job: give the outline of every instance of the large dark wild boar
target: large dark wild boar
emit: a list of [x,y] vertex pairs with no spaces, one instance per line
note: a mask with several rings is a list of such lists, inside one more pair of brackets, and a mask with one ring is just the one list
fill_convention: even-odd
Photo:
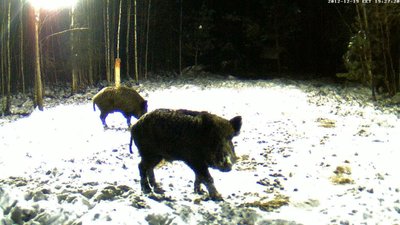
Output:
[[105,120],[109,113],[117,112],[121,112],[127,120],[128,128],[130,125],[131,117],[133,116],[138,119],[147,112],[147,101],[145,100],[132,88],[120,86],[121,87],[106,87],[97,93],[93,98],[93,107],[95,111],[95,104],[101,110],[100,118],[104,126],[107,127],[106,121]]
[[145,115],[139,119],[137,123],[132,126],[131,131],[130,150],[132,154],[132,140],[135,142],[142,160],[139,164],[139,170],[141,178],[141,188],[144,193],[151,193],[151,185],[156,193],[160,193],[164,192],[156,182],[153,169],[160,161],[164,159],[168,161],[176,160],[180,160],[186,163],[195,173],[194,191],[197,193],[202,193],[200,185],[204,184],[208,190],[211,199],[216,200],[223,199],[216,189],[212,178],[208,170],[209,167],[217,169],[223,172],[229,172],[236,160],[232,138],[240,133],[242,122],[242,118],[238,116],[228,120],[206,112],[201,112],[185,110],[179,110],[159,109]]

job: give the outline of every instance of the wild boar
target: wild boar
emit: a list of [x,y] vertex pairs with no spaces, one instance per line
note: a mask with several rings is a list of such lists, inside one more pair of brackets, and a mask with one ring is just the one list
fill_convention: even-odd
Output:
[[99,108],[101,112],[100,117],[104,127],[108,127],[105,120],[109,113],[117,112],[121,112],[127,121],[128,127],[131,125],[131,117],[133,116],[138,119],[147,112],[147,101],[145,100],[132,88],[122,86],[118,87],[106,87],[97,93],[93,98],[93,108],[95,111],[95,104]]
[[209,192],[209,196],[214,200],[222,200],[221,196],[216,189],[212,178],[208,169],[210,167],[225,172],[230,171],[236,159],[232,138],[239,134],[242,124],[242,118],[237,116],[228,121],[228,120],[206,112],[201,112],[186,110],[158,109],[142,116],[131,128],[130,152],[132,153],[132,140],[134,141],[141,157],[141,161],[138,165],[141,179],[141,188],[144,193],[151,193],[151,186],[157,194],[164,192],[156,182],[153,169],[160,161],[164,159],[168,161],[178,160],[182,161],[190,167],[195,173],[194,191],[197,193],[202,193],[200,185],[204,184]]

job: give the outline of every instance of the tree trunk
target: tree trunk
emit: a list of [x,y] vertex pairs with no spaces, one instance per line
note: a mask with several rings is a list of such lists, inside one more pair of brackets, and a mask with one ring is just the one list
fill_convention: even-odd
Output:
[[120,30],[122,14],[122,1],[124,0],[120,0],[119,9],[118,23],[117,32],[117,44],[116,49],[117,53],[115,54],[117,54],[117,58],[120,58]]
[[93,85],[94,79],[94,62],[93,58],[94,54],[94,47],[92,39],[94,39],[93,36],[93,31],[91,32],[90,30],[94,29],[94,27],[92,21],[93,16],[94,18],[93,10],[90,4],[90,0],[86,0],[86,9],[88,10],[87,17],[86,19],[88,24],[89,30],[88,35],[89,39],[88,43],[89,47],[89,51],[88,56],[89,60],[88,77],[89,85]]
[[275,47],[277,50],[278,51],[276,60],[277,66],[278,74],[281,74],[281,62],[280,55],[281,55],[280,48],[281,50],[280,44],[280,40],[279,42],[280,35],[278,25],[278,20],[276,12],[274,15],[274,19],[273,23],[275,36]]
[[126,77],[129,78],[130,78],[130,56],[129,52],[130,46],[130,35],[131,17],[131,2],[132,1],[128,0],[127,11],[127,23],[126,40],[126,46],[125,50],[126,56]]
[[198,64],[198,59],[199,51],[200,51],[198,46],[196,46],[195,49],[194,61],[194,65],[197,66]]
[[394,65],[391,52],[390,35],[388,16],[389,16],[387,10],[386,11],[387,7],[386,4],[383,9],[384,9],[384,32],[383,32],[385,36],[386,46],[385,52],[386,52],[388,60],[388,62],[390,70],[389,75],[390,73],[390,83],[386,86],[388,86],[389,93],[392,97],[393,96],[395,95],[397,91],[396,80],[396,73],[394,67]]
[[138,53],[137,55],[138,48],[137,43],[138,45],[137,38],[137,7],[136,0],[134,0],[134,54],[135,72],[135,78],[136,84],[139,84],[138,69]]
[[365,6],[365,4],[361,3],[359,4],[358,4],[356,8],[360,23],[360,27],[362,31],[364,31],[365,38],[365,42],[363,45],[363,50],[362,50],[364,58],[365,66],[367,74],[366,81],[369,82],[371,89],[372,94],[372,98],[375,102],[376,100],[376,94],[375,92],[376,80],[372,72],[372,57],[370,39],[369,34],[369,30],[367,14]]
[[[381,43],[380,41],[381,46],[382,60],[384,76],[382,78],[385,86],[389,92],[390,93],[391,88],[390,86],[388,64],[388,58],[386,58],[390,56],[390,51],[387,51],[388,45],[387,47],[386,39],[383,26],[385,26],[382,21],[379,21],[378,19],[378,23],[380,34]],[[377,85],[375,85],[375,90],[377,87]]]
[[4,110],[5,115],[6,114],[10,114],[11,100],[11,55],[10,51],[11,29],[11,2],[13,1],[9,1],[8,7],[7,22],[7,91],[6,102]]
[[[0,98],[1,96],[0,103],[1,107],[0,110],[1,114],[3,114],[6,103],[5,94],[5,81],[6,71],[5,73],[6,68],[5,64],[6,60],[6,53],[5,49],[3,45],[0,45],[0,55],[1,59],[0,62],[1,86],[1,93]],[[7,23],[5,15],[3,14],[4,13],[0,14],[0,22],[1,27],[4,27],[6,24]],[[1,2],[0,3],[0,9],[3,13],[4,9],[5,11],[6,5],[5,1]],[[6,43],[4,35],[0,35],[0,43]]]
[[366,56],[366,63],[368,75],[368,79],[370,80],[372,91],[372,96],[374,101],[376,101],[375,89],[376,83],[376,79],[373,73],[372,72],[372,56],[371,47],[370,34],[369,30],[368,21],[365,4],[361,4],[362,6],[364,17],[365,32],[366,38],[366,50],[365,48]]
[[105,13],[105,56],[106,78],[107,82],[111,83],[111,76],[110,55],[110,22],[109,9],[110,3],[109,5],[109,0],[106,0]]
[[40,9],[35,9],[35,71],[34,94],[35,98],[33,99],[35,100],[34,104],[35,108],[37,106],[42,112],[43,108],[43,94],[41,76],[40,54],[39,37],[39,33],[40,13]]
[[109,36],[110,42],[109,40],[110,52],[109,58],[110,72],[110,77],[111,81],[115,78],[114,73],[115,71],[113,70],[115,65],[115,60],[114,60],[116,53],[115,55],[116,47],[116,42],[114,33],[115,29],[116,20],[115,5],[118,1],[111,1],[109,6],[111,10],[109,12],[110,23],[109,30]]
[[[183,17],[183,0],[180,0],[180,14],[179,35],[179,73],[181,77],[182,75],[182,35]],[[197,66],[197,56],[196,59],[196,63],[195,63]]]
[[146,23],[146,37],[145,54],[145,63],[144,61],[145,67],[144,65],[145,69],[144,74],[145,79],[147,79],[148,67],[148,51],[149,39],[149,35],[150,29],[149,31],[150,24],[150,20],[151,4],[151,0],[148,0],[147,16]]
[[120,0],[119,9],[118,25],[117,32],[117,44],[116,48],[117,56],[115,60],[114,70],[115,82],[115,86],[118,87],[120,86],[120,73],[121,61],[119,51],[120,53],[120,30],[122,14],[122,0]]
[[[70,35],[71,49],[71,53],[72,61],[71,59],[72,65],[72,72],[71,70],[72,76],[72,90],[71,88],[72,93],[76,93],[76,92],[78,89],[78,69],[76,51],[76,45],[77,43],[76,38],[74,32],[71,32]],[[75,27],[75,11],[73,6],[71,9],[71,15],[70,13],[71,18],[70,29],[74,29]]]
[[23,22],[24,8],[24,0],[21,0],[20,5],[20,41],[19,45],[20,51],[20,73],[21,83],[22,93],[25,93],[25,83],[24,64],[24,26]]

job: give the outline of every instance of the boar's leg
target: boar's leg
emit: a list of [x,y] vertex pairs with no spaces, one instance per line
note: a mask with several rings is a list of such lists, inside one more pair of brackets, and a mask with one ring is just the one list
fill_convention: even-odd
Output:
[[106,121],[105,121],[108,114],[108,112],[104,112],[102,111],[100,115],[100,118],[104,127],[107,127]]
[[143,157],[141,161],[139,164],[139,170],[141,179],[140,184],[141,182],[141,188],[143,193],[147,194],[151,192],[151,189],[148,180],[147,173],[147,169],[143,159]]
[[[155,193],[160,194],[164,194],[165,192],[155,180],[154,171],[154,167],[152,168],[147,171],[148,175],[148,181],[149,179],[150,186],[152,186]],[[156,165],[159,163],[154,164]]]
[[202,182],[206,187],[209,193],[210,198],[217,201],[222,200],[222,196],[218,193],[217,189],[215,188],[213,179],[210,174],[206,165],[203,165],[193,169],[195,173],[194,191],[197,193],[202,194],[203,191],[202,191],[200,186]]
[[143,193],[147,194],[151,192],[151,187],[149,186],[153,186],[154,192],[159,193],[159,194],[164,193],[164,190],[156,183],[154,173],[154,168],[162,159],[163,158],[158,156],[154,157],[143,157],[142,155],[142,159],[139,165],[139,169],[141,180],[141,186]]
[[128,113],[123,113],[123,114],[126,119],[128,127],[132,126],[131,125],[131,115]]

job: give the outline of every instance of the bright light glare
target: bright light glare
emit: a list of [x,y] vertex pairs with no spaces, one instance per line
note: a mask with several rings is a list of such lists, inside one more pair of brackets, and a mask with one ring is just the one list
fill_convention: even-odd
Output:
[[78,0],[29,0],[33,7],[37,9],[44,9],[53,10],[65,8],[70,8],[74,7],[77,1]]

